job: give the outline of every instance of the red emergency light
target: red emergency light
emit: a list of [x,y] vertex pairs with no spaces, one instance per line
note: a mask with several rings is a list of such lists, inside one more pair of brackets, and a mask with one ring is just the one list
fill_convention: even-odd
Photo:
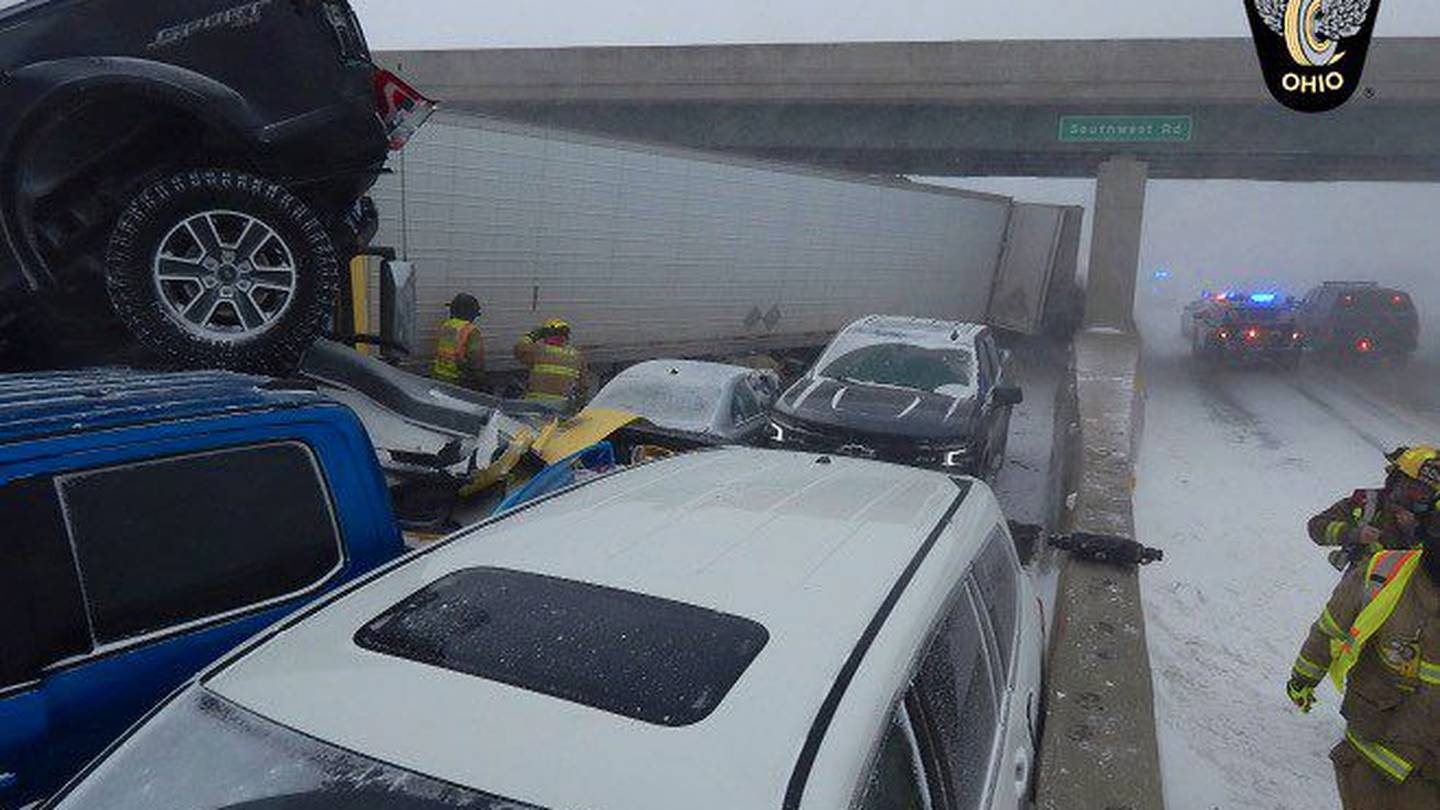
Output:
[[1362,337],[1356,341],[1355,346],[1356,351],[1362,353],[1369,353],[1373,348],[1373,342],[1367,337]]

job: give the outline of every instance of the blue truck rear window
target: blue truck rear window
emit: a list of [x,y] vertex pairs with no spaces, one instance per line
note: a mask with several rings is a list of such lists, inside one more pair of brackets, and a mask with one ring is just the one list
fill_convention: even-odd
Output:
[[653,724],[681,727],[701,721],[717,707],[769,639],[767,631],[753,620],[668,599],[566,579],[499,568],[479,567],[454,572],[422,588],[359,629],[354,640],[363,648],[519,687]]

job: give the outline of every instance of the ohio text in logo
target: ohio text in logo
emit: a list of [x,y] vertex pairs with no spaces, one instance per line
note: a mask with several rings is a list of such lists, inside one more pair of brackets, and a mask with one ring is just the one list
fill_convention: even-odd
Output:
[[1288,107],[1303,112],[1322,112],[1336,108],[1348,100],[1358,87],[1381,0],[1244,0],[1267,86],[1276,99]]

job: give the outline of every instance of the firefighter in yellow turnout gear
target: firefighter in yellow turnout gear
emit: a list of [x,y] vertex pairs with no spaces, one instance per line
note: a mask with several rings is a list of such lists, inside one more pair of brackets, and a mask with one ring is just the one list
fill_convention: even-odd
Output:
[[462,293],[455,296],[449,306],[449,317],[440,324],[436,354],[431,370],[431,376],[436,379],[456,385],[479,388],[485,366],[483,339],[476,322],[481,314],[481,308],[477,298],[468,294]]
[[551,319],[521,338],[514,346],[514,355],[530,372],[525,395],[526,399],[540,402],[562,409],[579,404],[583,398],[586,364],[582,353],[570,343],[570,326],[565,320]]
[[1310,519],[1307,525],[1308,535],[1319,546],[1339,546],[1331,555],[1331,562],[1342,571],[1349,562],[1364,560],[1380,549],[1408,549],[1418,545],[1414,504],[1426,505],[1432,499],[1431,486],[1421,479],[1425,464],[1440,458],[1440,451],[1428,446],[1400,447],[1386,456],[1389,463],[1384,487],[1377,489],[1359,489]]
[[1363,564],[1350,568],[1310,631],[1293,668],[1286,693],[1304,712],[1314,704],[1314,688],[1327,677],[1345,695],[1340,710],[1346,721],[1345,738],[1330,753],[1345,810],[1413,810],[1440,808],[1440,521],[1433,513],[1440,494],[1440,459],[1428,448],[1414,457],[1395,459],[1408,476],[1428,484],[1429,501],[1410,505],[1418,515],[1420,548],[1379,550]]

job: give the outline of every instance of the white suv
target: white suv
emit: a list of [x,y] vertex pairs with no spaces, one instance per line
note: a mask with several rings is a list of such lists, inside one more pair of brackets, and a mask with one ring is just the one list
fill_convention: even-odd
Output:
[[272,808],[404,810],[458,806],[663,810],[682,808],[1014,808],[1026,803],[1038,730],[1042,621],[993,494],[982,482],[878,462],[762,450],[730,449],[695,453],[598,479],[521,508],[402,561],[278,626],[182,689],[51,802],[60,808]]

